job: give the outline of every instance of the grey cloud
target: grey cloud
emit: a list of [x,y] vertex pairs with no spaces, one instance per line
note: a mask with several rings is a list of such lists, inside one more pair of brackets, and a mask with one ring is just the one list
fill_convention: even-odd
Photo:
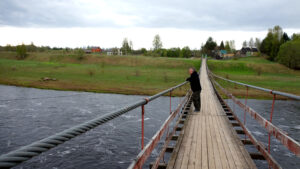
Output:
[[[129,0],[125,1],[117,0],[111,0],[106,2],[113,10],[112,12],[118,15],[131,18],[132,22],[129,26],[133,26],[151,28],[182,28],[208,30],[264,30],[279,24],[285,28],[300,28],[300,0],[229,0],[225,1],[217,0],[189,0],[181,1],[175,0],[171,1],[161,0]],[[102,7],[91,9],[78,3],[83,1],[76,1],[66,0],[62,1],[56,0],[22,0],[0,0],[0,25],[5,26],[32,27],[128,27],[120,24],[118,24],[118,20],[113,20],[105,19],[105,14],[101,14]],[[95,15],[95,20],[88,18]],[[90,0],[85,3],[91,3]],[[98,16],[99,14],[104,16]]]

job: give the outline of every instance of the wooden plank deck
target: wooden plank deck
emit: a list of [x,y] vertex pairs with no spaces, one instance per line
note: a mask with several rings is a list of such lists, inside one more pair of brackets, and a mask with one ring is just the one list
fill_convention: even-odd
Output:
[[240,140],[237,135],[225,114],[225,113],[215,94],[211,83],[208,77],[206,67],[206,60],[203,60],[201,70],[201,83],[202,87],[201,98],[201,112],[190,114],[186,124],[185,124],[183,137],[178,149],[178,151],[173,153],[171,158],[169,161],[167,168],[171,169],[202,169],[223,169],[221,168],[240,169],[257,168],[254,163],[249,154]]

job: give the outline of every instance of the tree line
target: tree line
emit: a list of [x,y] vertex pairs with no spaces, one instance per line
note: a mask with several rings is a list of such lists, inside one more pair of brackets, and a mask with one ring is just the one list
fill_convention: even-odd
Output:
[[284,32],[280,26],[276,26],[273,28],[268,30],[268,32],[266,36],[262,41],[258,38],[255,38],[255,42],[252,37],[249,41],[250,42],[244,41],[243,43],[243,47],[249,47],[251,48],[256,47],[268,60],[278,62],[290,68],[295,69],[300,69],[300,34],[296,34],[294,33],[290,38],[286,32]]
[[159,35],[155,35],[153,40],[152,43],[152,49],[148,50],[146,48],[142,48],[134,51],[132,42],[126,38],[123,40],[121,49],[122,53],[126,55],[129,54],[142,54],[147,56],[162,57],[176,57],[187,58],[200,56],[199,54],[199,50],[192,50],[187,46],[186,46],[182,48],[177,47],[166,49],[167,48],[163,48],[163,44],[161,39]]

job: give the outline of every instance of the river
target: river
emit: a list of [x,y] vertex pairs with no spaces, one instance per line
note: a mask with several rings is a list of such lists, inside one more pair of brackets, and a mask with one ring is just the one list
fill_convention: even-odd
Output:
[[[81,92],[46,90],[0,85],[0,154],[4,154],[8,152],[71,127],[77,124],[87,121],[96,117],[113,111],[123,107],[145,97],[141,96]],[[140,150],[141,124],[141,110],[138,108],[130,112],[87,132],[36,157],[15,167],[19,169],[36,168],[59,169],[87,168],[91,169],[96,168],[110,169],[125,168],[129,165],[132,159],[136,157]],[[275,124],[277,124],[284,130],[288,132],[290,136],[299,141],[300,135],[300,106],[299,102],[291,101],[276,101],[276,107],[273,119]],[[169,114],[169,97],[162,97],[146,105],[145,110],[145,143],[149,140],[159,128]],[[276,140],[272,140],[272,153],[284,168],[296,168],[300,166],[299,158],[296,157],[283,147]],[[267,134],[257,123],[248,117],[247,126],[259,140],[267,142],[265,138]],[[249,105],[259,112],[269,112],[271,101],[253,100],[248,100]],[[159,153],[156,149],[152,154],[144,168],[148,168],[148,163],[152,161]],[[172,98],[172,108],[175,109],[181,98]],[[255,161],[260,168],[266,168],[263,161]],[[261,114],[267,118],[268,113]],[[237,109],[240,116],[243,112]],[[160,142],[160,147],[164,142]]]

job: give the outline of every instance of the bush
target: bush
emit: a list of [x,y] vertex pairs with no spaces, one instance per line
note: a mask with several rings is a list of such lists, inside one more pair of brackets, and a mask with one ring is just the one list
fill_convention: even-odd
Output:
[[18,59],[25,59],[27,55],[26,47],[23,43],[22,45],[18,45],[16,48],[17,56]]
[[88,71],[89,76],[94,76],[95,72],[95,71],[91,69],[89,70]]
[[77,50],[76,51],[77,59],[79,60],[83,60],[84,59],[84,55],[85,53],[83,49],[79,49]]
[[290,68],[295,69],[300,69],[300,40],[295,40],[287,42],[285,44],[281,45],[278,55],[275,60],[282,64],[285,65]]
[[176,57],[176,58],[180,56],[180,52],[181,52],[180,48],[171,48],[167,50],[167,57]]

